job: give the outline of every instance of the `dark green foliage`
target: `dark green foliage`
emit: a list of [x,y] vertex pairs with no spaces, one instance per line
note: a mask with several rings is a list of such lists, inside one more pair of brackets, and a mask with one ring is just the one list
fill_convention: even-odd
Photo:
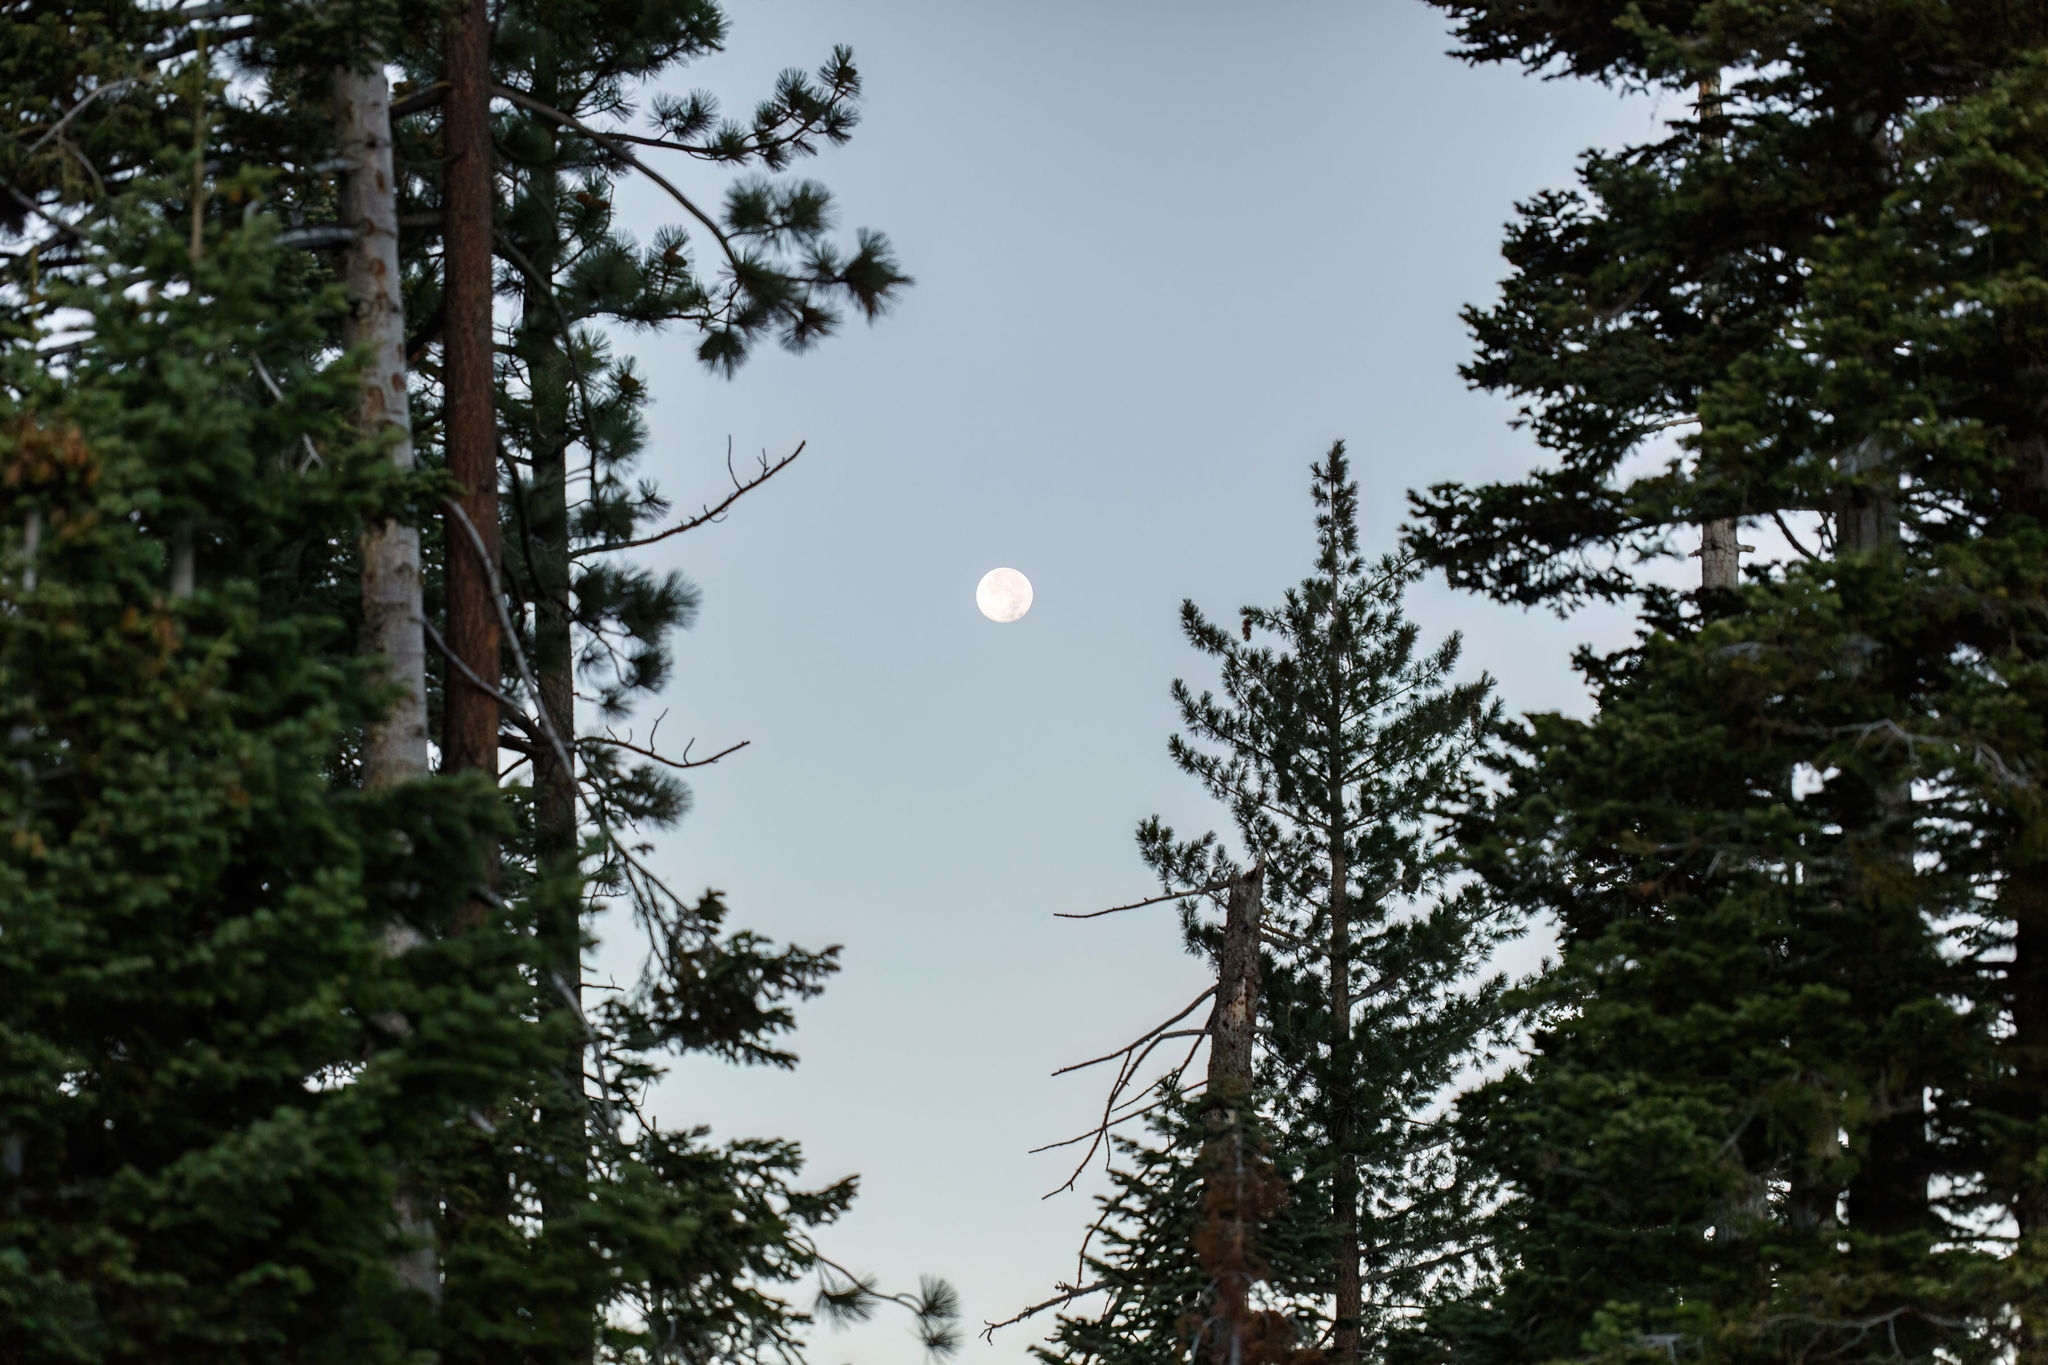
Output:
[[[750,134],[712,129],[701,144],[668,124],[672,101],[655,101],[660,137],[632,133],[623,101],[642,82],[664,78],[723,43],[724,13],[698,0],[634,7],[540,0],[497,11],[493,78],[525,98],[497,121],[500,289],[521,305],[506,345],[499,404],[508,602],[538,693],[509,658],[502,683],[573,748],[576,772],[565,776],[549,736],[533,725],[505,739],[532,762],[504,888],[533,906],[538,987],[531,1008],[563,1060],[512,1089],[489,1137],[471,1139],[465,1201],[448,1209],[450,1359],[521,1350],[537,1358],[584,1359],[594,1341],[620,1358],[775,1355],[794,1348],[807,1316],[765,1286],[819,1268],[809,1236],[852,1199],[852,1181],[809,1193],[794,1183],[800,1164],[792,1145],[710,1147],[702,1131],[662,1132],[638,1108],[669,1055],[706,1050],[738,1062],[794,1064],[778,1037],[836,966],[836,950],[811,952],[728,931],[719,897],[681,898],[646,870],[639,837],[672,826],[689,810],[690,791],[648,734],[614,736],[667,681],[675,635],[693,621],[699,594],[680,574],[653,574],[618,553],[671,520],[671,506],[635,468],[645,444],[649,385],[608,340],[607,326],[698,328],[706,360],[729,372],[765,332],[798,349],[831,328],[833,295],[873,316],[902,280],[877,236],[843,270],[828,246],[829,198],[813,183],[738,182],[720,223],[696,222],[724,276],[701,271],[684,228],[662,228],[644,248],[617,228],[611,202],[640,155],[776,168],[850,133],[860,86],[849,54],[838,52],[816,86],[788,76]],[[651,947],[634,989],[585,1006],[578,998],[589,918],[614,906]],[[425,206],[437,196],[433,122],[419,120],[401,145],[407,187]],[[429,242],[413,242],[422,316],[432,302]],[[729,1206],[709,1193],[723,1179],[737,1190]],[[414,59],[423,85],[435,74],[425,52]],[[592,696],[596,715],[578,717],[577,694]]]
[[[347,555],[333,528],[355,526],[389,494],[338,418],[350,376],[311,363],[332,320],[330,300],[302,288],[270,218],[204,235],[196,264],[188,224],[160,209],[191,177],[191,155],[170,153],[157,180],[137,177],[68,248],[77,267],[12,300],[0,390],[0,525],[6,526],[6,610],[0,613],[0,698],[6,737],[0,905],[0,1348],[10,1360],[399,1360],[403,1354],[389,1209],[395,1157],[493,1093],[499,1069],[524,1064],[513,959],[497,942],[439,940],[399,959],[386,951],[393,922],[432,933],[469,890],[476,831],[496,822],[492,800],[469,782],[370,799],[350,789],[344,756],[350,733],[381,704],[329,589]],[[55,365],[35,345],[58,328],[83,339]],[[263,179],[247,172],[213,187],[231,200],[259,194]],[[283,400],[267,393],[258,366],[291,384]],[[190,593],[172,587],[189,552]]]
[[[1593,1343],[1625,1353],[1645,1334],[1671,1334],[1716,1358],[1779,1359],[1817,1345],[1862,1356],[1923,1355],[1938,1343],[1968,1359],[1984,1348],[1954,1326],[1981,1313],[1982,1250],[1942,1234],[1985,1217],[1966,1103],[1990,1056],[1982,1017],[1956,1008],[1981,993],[1987,943],[1969,883],[1943,855],[1944,802],[1925,803],[1921,868],[1898,849],[1914,830],[1879,818],[1869,800],[1900,778],[1907,749],[1861,730],[1869,696],[1844,658],[1878,669],[1917,643],[1842,633],[1839,619],[1869,582],[1828,593],[1798,574],[1758,615],[1652,640],[1599,671],[1599,723],[1536,718],[1506,797],[1469,832],[1486,875],[1526,907],[1550,912],[1561,930],[1562,965],[1526,997],[1543,1020],[1528,1066],[1464,1102],[1467,1139],[1515,1188],[1500,1230],[1513,1268],[1484,1315],[1444,1320],[1487,1335],[1460,1348],[1531,1361],[1575,1355]],[[1602,1343],[1585,1337],[1606,1319],[1614,1330]]]
[[[1086,1315],[1062,1314],[1047,1347],[1033,1347],[1033,1354],[1046,1363],[1092,1361],[1108,1365],[1168,1365],[1189,1360],[1210,1307],[1212,1286],[1195,1247],[1203,1221],[1201,1149],[1206,1133],[1203,1103],[1170,1093],[1146,1120],[1150,1140],[1114,1137],[1111,1186],[1080,1256],[1086,1283],[1100,1287],[1103,1302]],[[1329,1239],[1326,1208],[1303,1183],[1292,1152],[1275,1148],[1269,1129],[1252,1115],[1253,1141],[1262,1142],[1289,1197],[1259,1231],[1257,1250],[1267,1266],[1269,1286],[1313,1286],[1326,1275]]]
[[[1624,460],[1655,432],[1691,416],[1748,356],[1788,340],[1816,262],[1859,225],[1869,226],[1920,168],[1896,146],[1916,109],[1975,91],[2004,61],[2048,40],[2048,16],[2035,5],[1929,5],[1884,1],[1799,12],[1718,4],[1673,4],[1620,19],[1598,7],[1448,5],[1477,59],[1521,56],[1539,68],[1553,58],[1584,74],[1653,85],[1691,99],[1700,81],[1717,77],[1726,88],[1662,142],[1586,156],[1580,190],[1547,192],[1525,205],[1504,250],[1514,269],[1497,306],[1467,310],[1481,349],[1466,374],[1477,384],[1521,397],[1526,421],[1558,463],[1522,482],[1471,489],[1442,486],[1417,499],[1420,554],[1460,582],[1517,602],[1565,603],[1641,590],[1629,567],[1637,555],[1667,553],[1672,523],[1811,508],[1826,477],[1799,460],[1753,457],[1620,470]],[[1928,214],[1947,201],[1919,200]]]
[[[1499,598],[1562,607],[1594,594],[1637,601],[1644,633],[1634,648],[1581,660],[1599,707],[1591,722],[1532,717],[1499,800],[1462,828],[1476,865],[1503,895],[1556,918],[1562,960],[1530,1000],[1545,1014],[1527,1065],[1465,1103],[1466,1139],[1511,1185],[1498,1230],[1508,1267],[1500,1287],[1438,1317],[1435,1350],[1475,1361],[1686,1353],[1712,1359],[2039,1359],[2043,1031],[2040,678],[2044,644],[2042,350],[2043,9],[1902,2],[1796,10],[1708,4],[1636,8],[1621,16],[1514,5],[1453,6],[1478,57],[1522,56],[1685,95],[1726,69],[1699,117],[1659,145],[1587,157],[1583,192],[1536,201],[1509,240],[1513,274],[1497,307],[1475,312],[1477,383],[1516,394],[1557,468],[1489,489],[1438,488],[1417,501],[1417,552]],[[1733,591],[1676,594],[1638,569],[1720,515],[1790,545]],[[1661,469],[1637,459],[1656,428],[1687,433]]]
[[[1221,696],[1174,684],[1185,733],[1170,741],[1173,758],[1231,813],[1243,855],[1230,855],[1216,834],[1183,842],[1154,818],[1138,829],[1140,851],[1168,891],[1189,891],[1181,909],[1189,950],[1214,957],[1221,943],[1197,908],[1244,859],[1267,869],[1258,1112],[1287,1200],[1265,1232],[1268,1290],[1308,1343],[1343,1350],[1332,1307],[1346,1257],[1363,1283],[1359,1351],[1377,1357],[1402,1320],[1473,1273],[1485,1189],[1451,1158],[1440,1107],[1461,1070],[1476,1063],[1502,1018],[1502,982],[1479,976],[1508,927],[1478,887],[1458,884],[1440,813],[1472,794],[1471,758],[1499,721],[1489,679],[1456,685],[1457,636],[1424,653],[1400,600],[1418,572],[1400,556],[1367,562],[1358,549],[1357,492],[1341,442],[1314,469],[1317,569],[1274,608],[1244,608],[1238,632],[1223,629],[1184,603],[1181,624],[1191,644],[1218,664]],[[1199,1293],[1201,1277],[1191,1251],[1199,1120],[1177,1099],[1154,1127],[1163,1145],[1119,1144],[1128,1163],[1103,1211],[1108,1248],[1093,1263],[1113,1293],[1101,1314],[1060,1320],[1054,1359],[1169,1360],[1186,1349],[1168,1330]]]
[[[826,195],[811,184],[741,184],[706,231],[720,265],[700,273],[678,229],[641,248],[613,228],[609,201],[633,146],[531,109],[499,119],[501,286],[527,302],[502,368],[508,607],[521,629],[499,685],[537,712],[506,737],[540,767],[556,734],[577,753],[581,791],[550,789],[431,778],[372,795],[356,789],[358,735],[385,700],[355,654],[359,530],[389,515],[425,522],[449,490],[438,472],[438,111],[422,100],[399,115],[405,258],[421,474],[403,481],[349,436],[354,370],[338,354],[330,82],[336,63],[382,57],[432,83],[446,5],[248,3],[192,14],[127,4],[17,7],[0,17],[0,97],[17,131],[0,150],[0,471],[8,854],[0,879],[0,1359],[443,1359],[789,1359],[810,1319],[786,1286],[821,1271],[844,1303],[900,1302],[932,1350],[950,1349],[951,1291],[889,1296],[842,1285],[811,1239],[851,1201],[852,1180],[806,1190],[794,1146],[659,1129],[637,1106],[677,1052],[790,1066],[782,1036],[837,962],[730,928],[719,897],[678,898],[646,872],[636,836],[679,820],[690,794],[661,764],[578,727],[568,692],[581,674],[611,724],[660,687],[698,599],[691,585],[608,556],[669,511],[633,467],[644,440],[645,382],[609,349],[603,325],[700,327],[707,361],[729,370],[761,336],[809,345],[848,303],[872,318],[903,280],[878,235],[835,250]],[[617,127],[625,92],[722,42],[724,13],[694,1],[631,7],[535,3],[499,13],[496,79],[572,118]],[[842,50],[813,79],[786,75],[746,130],[664,131],[655,150],[772,172],[851,131],[859,77]],[[585,1010],[577,999],[586,914],[616,902],[651,945],[643,980]],[[444,1297],[437,1311],[397,1292],[393,1196],[402,1161],[407,1186],[435,1206]],[[441,548],[429,542],[429,617],[436,617]]]

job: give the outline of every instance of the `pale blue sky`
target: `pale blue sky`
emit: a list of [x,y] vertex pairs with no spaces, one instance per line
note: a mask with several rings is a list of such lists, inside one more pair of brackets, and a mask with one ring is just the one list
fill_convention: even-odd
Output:
[[[730,383],[703,375],[682,340],[630,340],[656,384],[649,470],[680,505],[718,494],[727,436],[741,453],[810,445],[799,463],[719,525],[661,547],[705,589],[702,624],[682,642],[662,740],[753,744],[697,781],[698,808],[657,859],[678,884],[727,890],[738,922],[810,945],[845,944],[845,972],[803,1013],[794,1076],[689,1065],[664,1088],[658,1107],[669,1121],[802,1139],[819,1178],[862,1172],[865,1194],[829,1248],[899,1285],[936,1270],[961,1288],[970,1329],[1050,1292],[1092,1211],[1084,1194],[1039,1201],[1065,1168],[1025,1149],[1084,1128],[1099,1082],[1047,1073],[1122,1042],[1193,995],[1201,979],[1163,908],[1083,925],[1051,918],[1149,893],[1130,833],[1152,811],[1191,831],[1216,820],[1165,757],[1171,678],[1203,676],[1175,627],[1183,596],[1221,614],[1275,598],[1310,565],[1306,466],[1340,435],[1357,456],[1368,535],[1389,549],[1409,484],[1510,474],[1534,458],[1499,401],[1467,392],[1455,370],[1469,349],[1457,308],[1493,293],[1502,227],[1516,198],[1568,181],[1581,148],[1641,138],[1656,113],[1647,102],[1453,62],[1439,15],[1415,0],[1250,5],[1124,0],[732,0],[733,48],[693,74],[743,111],[782,65],[815,65],[836,41],[853,44],[868,87],[867,115],[852,144],[805,167],[838,193],[845,223],[887,230],[918,283],[892,316],[797,358],[765,352]],[[1489,607],[1430,583],[1410,600],[1428,635],[1464,630],[1469,664],[1495,673],[1511,708],[1584,707],[1566,661],[1575,642],[1616,637],[1613,617],[1562,622]],[[1023,622],[997,627],[974,611],[975,581],[997,564],[1029,574],[1037,600]],[[819,1340],[816,1361],[908,1362],[917,1354],[897,1321]],[[973,1365],[1019,1362],[1036,1335],[1028,1326],[964,1349]],[[664,216],[656,199],[636,193],[625,208],[643,232]]]

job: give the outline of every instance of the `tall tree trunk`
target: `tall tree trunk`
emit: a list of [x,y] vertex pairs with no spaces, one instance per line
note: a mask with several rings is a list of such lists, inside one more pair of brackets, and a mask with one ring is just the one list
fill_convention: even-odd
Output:
[[[1714,518],[1701,524],[1701,588],[1711,590],[1734,590],[1740,583],[1740,546],[1737,522],[1731,518]],[[1701,80],[1698,89],[1698,112],[1704,118],[1718,115],[1720,108],[1720,80],[1717,74]]]
[[[538,124],[541,145],[529,183],[535,211],[526,217],[544,226],[525,252],[533,276],[526,281],[521,329],[526,353],[532,426],[532,479],[523,520],[535,613],[534,665],[543,705],[557,734],[574,744],[574,650],[569,508],[570,421],[575,399],[575,370],[568,351],[576,343],[549,291],[561,259],[556,161],[559,138],[552,124]],[[535,849],[543,888],[538,946],[559,987],[547,997],[554,1012],[576,1016],[565,1025],[575,1039],[564,1047],[562,1094],[541,1114],[542,1142],[550,1158],[541,1195],[544,1224],[563,1254],[576,1258],[587,1192],[589,1103],[585,1091],[586,1052],[581,1030],[581,892],[575,772],[562,766],[550,745],[534,755]],[[561,95],[549,64],[541,62],[535,72],[533,95],[550,106],[561,107]],[[564,1352],[568,1362],[589,1362],[595,1349],[594,1318],[591,1335]],[[580,1304],[564,1304],[564,1329],[573,1332]]]
[[[1330,1365],[1357,1365],[1360,1352],[1362,1308],[1360,1197],[1355,1139],[1356,1069],[1352,1032],[1352,908],[1349,898],[1348,832],[1343,701],[1345,693],[1341,646],[1351,626],[1341,615],[1342,586],[1338,566],[1341,556],[1331,562],[1330,601],[1329,713],[1324,719],[1325,834],[1329,859],[1329,937],[1327,946],[1330,1023],[1330,1070],[1325,1086],[1334,1169],[1331,1194],[1334,1253],[1334,1296]],[[1338,489],[1331,487],[1332,506]]]
[[[485,546],[481,557],[466,529],[449,517],[446,557],[449,647],[458,660],[494,688],[501,675],[501,634],[494,582],[499,530],[493,359],[493,175],[489,109],[489,19],[486,0],[469,0],[450,26],[446,51],[444,262],[444,426],[448,469],[463,490],[458,504]],[[453,668],[448,670],[442,763],[447,770],[497,772],[499,704]]]
[[[2016,855],[2000,893],[2000,910],[2014,925],[2015,941],[2008,982],[2013,1033],[2005,1048],[2012,1060],[2009,1073],[2013,1092],[2005,1107],[2005,1117],[2024,1126],[2017,1150],[2006,1159],[2010,1208],[2023,1242],[2021,1256],[2048,1231],[2048,1189],[2044,1189],[2035,1159],[2039,1152],[2038,1127],[2048,1115],[2048,863],[2037,856]],[[2015,1365],[2048,1364],[2048,1309],[2037,1289],[2021,1307]],[[2015,850],[2048,848],[2048,830],[2037,815],[2024,821],[2010,841]]]
[[[1938,1232],[1939,1222],[1929,1204],[1932,1153],[1921,1075],[1909,1073],[1876,1077],[1882,1110],[1867,1129],[1865,1150],[1846,1191],[1845,1210],[1850,1229],[1886,1238]],[[1851,857],[1869,867],[1877,883],[1864,902],[1883,919],[1870,927],[1870,947],[1878,960],[1910,959],[1924,930],[1918,906],[1900,889],[1911,882],[1913,801],[1909,777],[1881,778],[1870,792],[1865,827],[1848,831],[1866,847]],[[1837,554],[1845,559],[1886,556],[1898,541],[1898,506],[1890,453],[1872,436],[1841,457],[1839,469],[1853,481],[1835,507]],[[1902,1350],[1916,1358],[1932,1350],[1936,1333],[1923,1318],[1908,1316],[1893,1329]],[[1881,1255],[1880,1267],[1905,1276],[1914,1268],[1904,1255]],[[1885,971],[1871,973],[1881,990]]]
[[1245,1365],[1250,1352],[1274,1328],[1250,1307],[1250,1289],[1265,1272],[1256,1245],[1260,1225],[1278,1203],[1277,1182],[1264,1155],[1250,1139],[1249,1126],[1258,1007],[1263,870],[1256,864],[1232,883],[1228,894],[1206,1085],[1208,1132],[1202,1154],[1204,1220],[1195,1244],[1212,1286],[1211,1308],[1200,1330],[1214,1365]]
[[[2003,1049],[2011,1059],[2008,1074],[2012,1092],[2003,1108],[2004,1116],[2026,1127],[2006,1159],[2005,1179],[2011,1211],[2023,1241],[2021,1256],[2048,1233],[2048,1193],[2038,1173],[2038,1127],[2048,1116],[2048,855],[2048,820],[2030,792],[2013,789],[2005,798],[2019,809],[2006,841],[2008,865],[2000,892],[2000,910],[2013,926],[2014,951],[2006,986],[2013,1030]],[[2037,522],[2048,519],[2048,436],[2037,431],[2014,442],[2012,516]],[[2021,1307],[2015,1365],[2048,1365],[2048,1304],[2037,1289]]]
[[[335,73],[334,91],[339,153],[344,164],[339,219],[355,233],[345,253],[343,271],[348,310],[343,333],[346,346],[367,349],[370,358],[361,378],[354,423],[362,436],[389,441],[389,460],[402,472],[414,467],[407,381],[388,81],[380,64],[361,69],[345,66]],[[398,692],[389,709],[366,728],[362,776],[368,789],[386,788],[423,777],[429,770],[420,538],[416,527],[390,521],[367,529],[361,538],[363,622],[361,652],[383,661],[384,675]],[[438,1306],[441,1289],[430,1202],[401,1169],[392,1208],[397,1231],[407,1246],[393,1268],[402,1287]],[[415,936],[402,921],[395,921],[386,936],[393,952],[402,952]]]
[[[356,233],[343,262],[349,311],[343,334],[347,346],[369,348],[371,358],[362,378],[355,424],[362,433],[389,438],[389,460],[400,471],[413,469],[414,455],[408,399],[388,85],[383,70],[341,69],[335,81],[340,153],[347,165],[342,184],[340,219]],[[368,728],[363,756],[365,785],[377,789],[426,775],[429,765],[420,545],[418,528],[391,521],[367,530],[362,539],[363,653],[385,659],[385,676],[400,692],[390,710]]]
[[[1332,1365],[1357,1365],[1360,1349],[1362,1309],[1360,1195],[1355,1143],[1355,1059],[1352,1035],[1352,910],[1348,896],[1348,863],[1343,816],[1342,775],[1332,772],[1332,800],[1335,811],[1329,833],[1330,849],[1329,1003],[1332,1033],[1327,1100],[1330,1106],[1330,1134],[1335,1166],[1331,1197],[1335,1260]],[[1333,735],[1332,753],[1340,750]]]

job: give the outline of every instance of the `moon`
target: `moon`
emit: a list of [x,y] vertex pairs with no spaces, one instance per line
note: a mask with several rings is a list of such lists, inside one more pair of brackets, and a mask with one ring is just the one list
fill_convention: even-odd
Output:
[[980,580],[975,595],[978,608],[988,619],[1000,623],[1014,622],[1024,616],[1032,604],[1033,592],[1029,580],[1015,569],[1000,567],[987,572]]

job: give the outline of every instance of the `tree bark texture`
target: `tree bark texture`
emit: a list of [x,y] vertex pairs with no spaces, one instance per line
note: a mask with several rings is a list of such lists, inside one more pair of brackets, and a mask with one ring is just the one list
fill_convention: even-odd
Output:
[[[541,224],[543,236],[524,245],[531,276],[525,280],[521,324],[531,412],[531,484],[515,524],[522,528],[535,619],[534,664],[542,705],[556,733],[573,746],[575,732],[572,573],[569,538],[569,461],[576,375],[568,350],[576,342],[549,290],[562,258],[555,163],[559,139],[554,125],[542,124],[528,189],[535,202],[526,220]],[[580,1026],[581,920],[575,771],[560,763],[551,745],[533,756],[536,852],[544,893],[537,928],[542,953],[561,989],[545,997],[554,1011],[578,1015],[562,1060],[563,1091],[544,1107],[540,1124],[550,1160],[540,1193],[544,1225],[573,1246],[588,1199],[589,1103],[585,1090],[586,1052]],[[535,72],[534,97],[552,106],[562,101],[548,65],[542,62]],[[588,1362],[596,1349],[595,1324],[590,1338],[572,1345],[562,1365]]]
[[[389,441],[389,459],[398,470],[411,471],[415,461],[409,409],[388,81],[381,66],[342,67],[333,81],[338,149],[343,163],[339,219],[354,235],[344,255],[343,272],[348,311],[343,334],[347,347],[368,351],[353,422],[361,436]],[[363,621],[361,651],[383,661],[384,675],[399,693],[388,711],[366,728],[362,774],[367,788],[386,788],[426,776],[429,770],[420,538],[418,528],[389,521],[367,529],[361,539]],[[430,1200],[400,1168],[392,1218],[405,1247],[394,1259],[393,1270],[402,1287],[438,1307],[441,1285]],[[402,954],[418,937],[408,926],[395,921],[385,936],[389,951]]]
[[1263,871],[1257,864],[1233,881],[1228,896],[1207,1070],[1207,1132],[1203,1154],[1203,1220],[1195,1246],[1211,1285],[1210,1306],[1195,1336],[1215,1365],[1245,1365],[1267,1357],[1273,1344],[1291,1344],[1291,1330],[1250,1309],[1250,1290],[1266,1271],[1255,1247],[1260,1226],[1278,1204],[1281,1193],[1269,1162],[1251,1139],[1248,1126],[1258,1010]]
[[[1737,523],[1731,518],[1715,518],[1701,524],[1701,588],[1711,590],[1734,590],[1739,584],[1741,547]],[[1720,109],[1720,79],[1717,73],[1701,80],[1698,89],[1698,112],[1702,118],[1718,116]]]
[[[450,26],[446,51],[444,262],[444,428],[448,471],[464,488],[458,504],[483,540],[488,563],[459,524],[448,524],[446,560],[449,647],[457,659],[494,687],[501,674],[501,640],[494,571],[500,545],[494,390],[492,218],[494,186],[489,106],[489,19],[486,0],[469,0]],[[497,772],[499,703],[451,667],[447,681],[443,750],[444,769]]]
[[[1348,893],[1348,862],[1341,773],[1333,768],[1330,776],[1333,810],[1330,831],[1329,975],[1331,1035],[1330,1077],[1327,1086],[1331,1139],[1336,1162],[1332,1192],[1332,1211],[1335,1237],[1332,1365],[1355,1365],[1359,1355],[1362,1307],[1360,1197],[1357,1161],[1354,1150],[1355,1060],[1352,1038],[1351,942],[1352,916]],[[1331,750],[1333,756],[1342,748],[1333,732]]]
[[1703,588],[1732,590],[1740,585],[1740,553],[1744,547],[1739,544],[1737,522],[1731,518],[1716,518],[1702,524],[1699,556],[1701,560],[1701,583]]
[[[370,354],[360,387],[355,426],[366,435],[390,440],[389,459],[402,472],[414,468],[414,453],[408,399],[388,81],[382,69],[342,68],[335,79],[340,154],[346,165],[341,188],[340,221],[355,233],[343,260],[348,309],[343,341]],[[369,726],[364,749],[364,781],[374,789],[424,776],[429,764],[419,529],[390,520],[365,532],[362,539],[363,653],[384,659],[386,677],[400,692],[390,711]]]

